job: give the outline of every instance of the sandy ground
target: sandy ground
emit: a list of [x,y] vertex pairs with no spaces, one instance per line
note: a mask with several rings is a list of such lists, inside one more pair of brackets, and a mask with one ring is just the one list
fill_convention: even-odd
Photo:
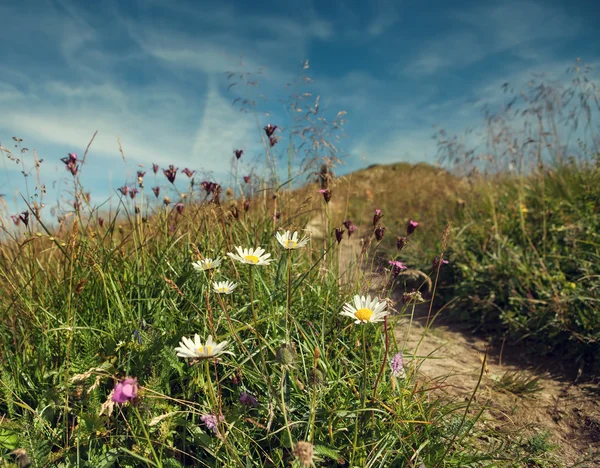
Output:
[[[482,371],[482,357],[488,353],[482,380],[475,399],[475,409],[483,405],[487,408],[480,422],[486,429],[498,434],[529,436],[541,431],[547,431],[551,434],[549,440],[558,446],[555,454],[564,466],[571,466],[590,458],[589,453],[596,453],[595,461],[585,462],[577,466],[600,466],[600,384],[585,381],[583,376],[578,380],[566,377],[564,372],[551,360],[535,361],[525,356],[523,350],[502,350],[490,347],[485,339],[443,323],[444,319],[430,328],[418,348],[418,344],[425,330],[427,312],[422,312],[417,320],[402,319],[396,330],[396,338],[405,349],[413,351],[417,349],[417,358],[412,364],[418,366],[421,378],[452,397],[467,399],[476,387]],[[530,393],[519,391],[516,385],[500,385],[503,375],[513,376],[523,381],[538,380],[535,390]]]

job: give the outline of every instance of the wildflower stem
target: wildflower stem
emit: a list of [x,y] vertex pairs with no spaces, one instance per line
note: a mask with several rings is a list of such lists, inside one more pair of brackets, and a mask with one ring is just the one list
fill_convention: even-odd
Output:
[[250,298],[251,308],[254,324],[255,332],[257,336],[257,338],[259,338],[258,329],[258,319],[256,314],[254,302],[253,281],[253,271],[252,266],[249,266],[249,292]]
[[210,304],[210,292],[212,281],[213,275],[213,271],[212,269],[208,271],[209,280],[208,281],[208,285],[206,288],[206,304],[208,320],[208,323],[211,334],[215,334],[213,318],[212,308]]
[[[270,391],[271,391],[274,396],[276,390],[273,385],[264,354],[263,347],[261,343],[262,339],[260,334],[258,330],[258,318],[256,314],[254,303],[253,284],[253,267],[249,265],[249,285],[251,306],[253,318],[254,325],[253,326],[261,359],[261,363],[264,371],[264,376],[266,377],[266,381]],[[285,409],[283,406],[286,404],[282,401],[282,410],[285,414]]]
[[[210,373],[209,359],[205,359],[204,365],[206,384],[208,390],[211,407],[215,409],[216,413],[217,433],[220,438],[222,438],[224,444],[229,455],[236,459],[238,462],[238,466],[242,466],[242,463],[235,451],[226,440],[226,432],[224,429],[224,422],[222,418],[222,411],[220,399],[218,397],[215,393]],[[215,377],[218,385],[218,376],[215,364]]]
[[367,374],[368,376],[367,367],[367,351],[366,346],[367,348],[366,341],[366,325],[363,324],[362,329],[362,334],[363,356],[363,377],[361,397],[361,407],[363,410],[365,406],[365,402],[367,383]]
[[291,309],[291,296],[292,298],[291,290],[292,280],[291,273],[292,275],[291,268],[291,249],[288,249],[287,268],[287,287],[286,310],[286,317],[285,321],[286,329],[286,343],[289,343],[290,339],[289,332],[289,324]]
[[383,373],[387,360],[389,344],[388,337],[387,316],[385,316],[383,325],[385,336],[385,345],[384,356],[381,367],[374,386],[373,393],[373,400],[377,399],[376,398],[377,389],[378,385]]
[[285,399],[285,390],[286,370],[284,367],[282,370],[281,384],[280,387],[281,407],[287,432],[289,438],[290,444],[290,449],[293,450],[294,448],[294,443],[292,437],[290,426],[287,415],[287,409]]
[[148,432],[145,423],[142,418],[136,405],[132,405],[133,410],[141,426],[144,433],[145,438],[148,444],[150,451],[151,451],[156,464],[160,468],[164,467],[154,448]]
[[[451,441],[447,444],[446,449],[443,455],[439,460],[445,460],[447,455],[451,452],[452,449],[456,450],[456,445],[454,444],[464,425],[472,403],[478,391],[486,368],[488,352],[486,349],[483,359],[479,377],[475,387],[471,394],[466,406],[459,426],[455,432]],[[468,430],[464,432],[457,445],[461,442],[468,432]],[[436,468],[440,465],[439,461],[433,466]],[[471,425],[471,428],[474,423],[474,421]]]
[[232,335],[244,351],[248,356],[250,360],[253,364],[256,370],[260,373],[260,369],[254,360],[253,356],[244,344],[238,333],[236,331],[224,301],[220,295],[218,297],[223,311],[223,315],[224,315],[227,321]]
[[358,435],[360,414],[361,414],[360,410],[364,410],[365,406],[366,383],[367,379],[367,362],[366,339],[366,328],[364,324],[362,327],[362,336],[363,358],[363,369],[362,388],[360,398],[361,402],[359,411],[357,411],[355,422],[354,437],[353,444],[352,457],[351,455],[350,465],[354,467],[354,458],[357,447],[358,439]]
[[381,243],[381,241],[376,241],[376,243],[371,260],[370,272],[373,273],[374,267],[375,257],[376,259],[375,253]]
[[308,426],[308,431],[307,438],[312,444],[314,441],[315,430],[316,408],[316,401],[317,387],[314,376],[316,375],[317,368],[315,364],[313,374],[311,406],[310,415],[310,422]]

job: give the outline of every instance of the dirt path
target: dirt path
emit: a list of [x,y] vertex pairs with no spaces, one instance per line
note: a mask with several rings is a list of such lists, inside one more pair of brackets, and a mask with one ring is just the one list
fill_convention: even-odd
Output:
[[[426,329],[428,305],[424,303],[415,313],[412,322],[409,317],[402,317],[394,334],[408,355],[413,353],[422,337],[426,333],[417,351],[417,358],[410,365],[416,365],[421,379],[450,398],[467,400],[477,385],[482,369],[482,358],[488,350],[487,364],[473,407],[487,408],[475,429],[492,438],[516,441],[548,432],[548,441],[557,447],[553,455],[556,462],[538,466],[600,467],[600,382],[583,383],[585,376],[578,380],[574,363],[559,363],[546,360],[533,361],[524,351],[507,345],[502,349],[490,347],[485,337],[475,336],[468,330],[460,328],[441,315],[430,328]],[[355,268],[361,245],[358,236],[348,240],[345,236],[340,246],[340,270],[342,274]],[[367,279],[373,291],[380,291],[382,278],[375,275]],[[392,298],[398,302],[397,310],[401,308],[403,291],[393,291]],[[319,223],[313,222],[313,230]]]
[[[567,380],[552,362],[531,362],[522,356],[504,356],[502,363],[499,349],[488,347],[488,342],[467,332],[454,329],[447,325],[434,325],[427,332],[417,351],[417,358],[413,364],[418,365],[421,377],[433,386],[441,386],[444,393],[457,398],[468,398],[476,387],[482,370],[482,358],[488,350],[486,368],[475,401],[475,407],[488,407],[480,422],[481,429],[511,437],[521,436],[530,437],[546,430],[549,434],[549,441],[558,447],[555,454],[563,466],[572,466],[585,459],[589,459],[590,449],[597,454],[596,461],[583,464],[577,466],[600,466],[600,386],[592,383],[576,383],[572,380]],[[396,330],[396,337],[403,348],[412,351],[416,349],[425,330],[426,314],[417,320],[402,319]]]

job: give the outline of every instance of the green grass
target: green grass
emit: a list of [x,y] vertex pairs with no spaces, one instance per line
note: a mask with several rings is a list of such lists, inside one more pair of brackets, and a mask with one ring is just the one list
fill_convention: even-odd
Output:
[[[273,238],[278,228],[271,219],[251,212],[246,217],[232,221],[221,206],[206,203],[196,207],[191,200],[182,215],[159,207],[152,223],[143,223],[140,216],[130,218],[127,231],[77,223],[59,239],[32,236],[30,242],[4,246],[2,275],[5,296],[2,325],[1,444],[5,460],[14,449],[23,448],[35,466],[283,466],[294,460],[294,447],[303,440],[314,444],[316,464],[324,466],[412,466],[413,461],[430,466],[465,466],[494,457],[468,447],[468,428],[472,423],[471,415],[462,420],[465,404],[451,405],[429,396],[411,370],[417,361],[408,357],[415,351],[406,349],[408,378],[394,379],[387,363],[399,348],[388,336],[400,316],[391,317],[385,324],[354,325],[351,319],[338,314],[356,291],[339,287],[334,268],[327,268],[314,245],[292,253],[290,258]],[[225,259],[220,270],[200,274],[190,266],[199,253],[210,258],[224,256],[236,246],[263,246],[276,259],[271,265],[251,267]],[[211,333],[216,341],[227,340],[232,355],[191,364],[174,354],[181,337],[197,334],[204,340]],[[111,415],[105,407],[114,385],[125,376],[137,377],[141,388],[135,403],[115,405]],[[231,296],[218,296],[209,288],[211,279],[231,279],[240,285]],[[222,414],[223,420],[214,433],[201,421],[204,414]],[[258,399],[257,407],[244,407],[239,399],[243,390]],[[329,262],[338,245],[331,238]],[[464,421],[457,427],[452,421]]]

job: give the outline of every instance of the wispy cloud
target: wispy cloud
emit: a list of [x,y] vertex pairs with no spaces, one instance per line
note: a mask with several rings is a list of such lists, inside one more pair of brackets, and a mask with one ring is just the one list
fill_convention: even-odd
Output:
[[569,15],[568,10],[555,6],[528,1],[520,2],[511,1],[492,5],[485,4],[469,9],[463,9],[449,12],[451,28],[424,44],[407,64],[402,64],[400,68],[407,76],[427,76],[447,68],[457,68],[475,63],[495,54],[508,51],[518,57],[522,48],[524,57],[530,57],[532,47],[538,48],[544,45],[544,41],[571,38],[584,31],[581,21]]
[[398,6],[390,2],[380,1],[374,3],[375,15],[368,23],[366,29],[367,33],[371,36],[379,36],[387,32],[400,21],[400,15],[398,10]]

